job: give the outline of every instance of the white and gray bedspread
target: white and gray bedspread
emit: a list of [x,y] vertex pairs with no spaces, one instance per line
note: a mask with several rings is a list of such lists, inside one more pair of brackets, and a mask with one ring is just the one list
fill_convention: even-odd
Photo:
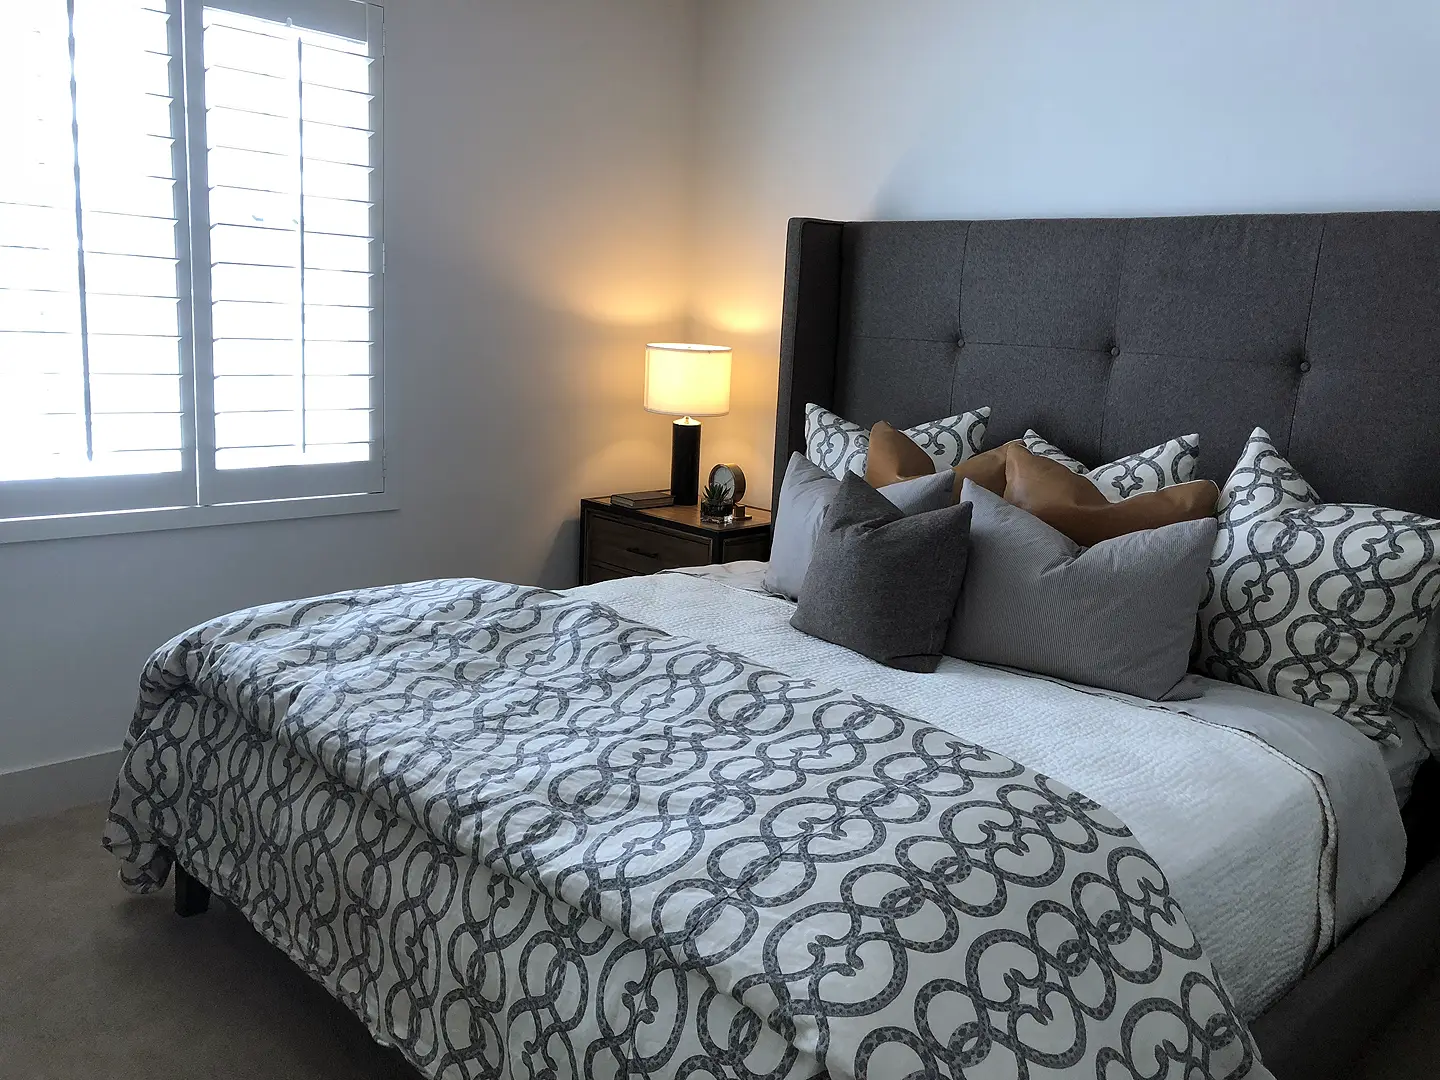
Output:
[[144,890],[163,884],[173,854],[428,1075],[440,1077],[1043,1077],[1266,1077],[1248,1033],[1156,863],[1114,814],[1061,783],[878,700],[781,671],[718,645],[653,629],[592,598],[481,581],[435,581],[250,609],[203,625],[162,647],[147,666],[105,837],[129,886]]
[[935,674],[900,672],[794,630],[788,623],[794,606],[760,589],[765,564],[752,562],[604,582],[575,592],[601,600],[637,621],[684,632],[812,679],[886,702],[912,716],[1012,757],[1089,795],[1119,816],[1161,866],[1245,1019],[1257,1017],[1394,890],[1403,871],[1406,839],[1386,765],[1374,742],[1319,710],[1228,684],[1198,678],[1199,698],[1159,703],[945,657]]

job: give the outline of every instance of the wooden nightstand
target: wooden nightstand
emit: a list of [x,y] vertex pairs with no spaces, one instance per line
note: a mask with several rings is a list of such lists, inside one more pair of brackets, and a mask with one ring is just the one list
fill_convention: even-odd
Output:
[[646,575],[664,569],[769,558],[771,515],[767,510],[749,507],[750,518],[727,526],[702,522],[698,506],[665,506],[648,509],[634,509],[611,505],[609,497],[581,500],[580,583],[585,584],[622,577]]

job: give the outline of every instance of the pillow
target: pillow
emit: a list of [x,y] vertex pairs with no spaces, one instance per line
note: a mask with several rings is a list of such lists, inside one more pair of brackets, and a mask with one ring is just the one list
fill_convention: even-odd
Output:
[[1199,453],[1199,435],[1193,433],[1118,459],[1111,463],[1087,470],[1085,466],[1039,435],[1033,429],[1026,431],[1022,441],[1032,454],[1059,462],[1072,472],[1085,476],[1112,502],[1143,492],[1157,491],[1170,486],[1188,483],[1195,479]]
[[[768,591],[793,599],[799,596],[827,510],[842,483],[798,453],[792,453],[782,484],[776,516],[773,523],[771,553],[762,584]],[[943,508],[954,503],[952,486],[946,474],[932,474],[888,486],[880,493],[907,515]]]
[[1401,736],[1388,714],[1408,653],[1422,635],[1440,596],[1440,520],[1366,504],[1325,503],[1280,453],[1264,429],[1255,428],[1222,491],[1218,511],[1219,527],[1201,612],[1196,669],[1204,675],[1257,689],[1336,714],[1382,745],[1398,745]]
[[969,503],[908,516],[853,473],[841,482],[817,542],[791,625],[806,634],[846,647],[891,668],[930,673],[936,669],[965,572],[967,539],[971,514]]
[[1219,492],[1212,480],[1194,481],[1136,495],[1111,503],[1092,482],[1051,459],[1036,456],[1017,443],[1011,443],[1007,451],[1005,499],[1037,517],[1084,547],[1133,532],[1158,528],[1175,523],[1213,517]]
[[967,480],[961,498],[973,506],[967,576],[944,649],[947,654],[972,661],[1018,668],[1154,700],[1181,694],[1194,634],[1194,611],[1205,588],[1205,573],[1217,528],[1213,516],[1130,533],[1083,548],[1033,515]]
[[[865,476],[869,433],[859,426],[812,402],[805,409],[806,457],[841,480],[847,471]],[[990,413],[989,406],[919,425],[904,430],[935,462],[931,472],[950,467],[979,452]]]
[[[934,460],[906,434],[881,421],[871,429],[865,477],[872,486],[878,488],[917,476],[935,474]],[[1006,444],[970,457],[952,467],[954,496],[957,500],[964,479],[970,479],[996,494],[1003,494],[1005,481]]]

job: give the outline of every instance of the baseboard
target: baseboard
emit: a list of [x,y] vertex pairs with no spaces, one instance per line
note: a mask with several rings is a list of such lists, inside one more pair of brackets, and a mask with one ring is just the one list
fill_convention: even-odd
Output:
[[122,761],[123,751],[117,749],[32,768],[0,773],[0,824],[58,812],[76,806],[106,800],[111,796]]

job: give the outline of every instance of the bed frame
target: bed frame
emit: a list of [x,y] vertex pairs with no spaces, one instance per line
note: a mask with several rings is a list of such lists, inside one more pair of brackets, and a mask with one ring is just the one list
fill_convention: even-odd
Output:
[[[816,401],[865,426],[882,419],[903,427],[985,404],[993,407],[985,444],[996,446],[1034,427],[1083,460],[1104,462],[1193,430],[1202,435],[1201,475],[1223,483],[1252,427],[1260,425],[1327,500],[1371,502],[1440,517],[1440,212],[1124,219],[888,222],[790,221],[787,253],[773,488],[775,502],[790,452],[804,449],[804,405]],[[1409,839],[1406,877],[1396,892],[1252,1025],[1266,1063],[1279,1080],[1339,1080],[1374,1033],[1407,1003],[1422,977],[1440,962],[1440,767],[1428,762],[1404,815]]]

